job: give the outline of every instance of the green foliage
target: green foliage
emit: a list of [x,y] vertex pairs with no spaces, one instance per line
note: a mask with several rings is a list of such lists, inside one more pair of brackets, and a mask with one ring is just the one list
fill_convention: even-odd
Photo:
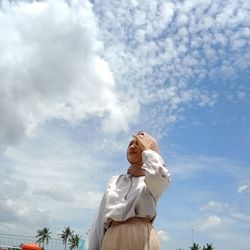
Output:
[[69,238],[70,248],[69,246],[70,250],[72,250],[77,249],[79,244],[80,238],[81,238],[80,235],[76,234],[77,235],[73,235]]
[[[215,247],[213,247],[213,243],[205,243],[207,244],[203,246],[202,250],[215,250]],[[198,243],[192,243],[194,244],[190,247],[188,247],[192,250],[200,250],[201,248]]]
[[37,240],[36,243],[40,244],[38,245],[42,244],[42,248],[44,249],[44,243],[46,242],[47,245],[49,241],[50,238],[51,240],[51,235],[50,237],[51,231],[50,233],[49,228],[45,228],[47,227],[44,228],[40,230],[37,230],[37,234],[36,236]]
[[65,250],[66,250],[67,242],[70,236],[71,237],[73,235],[74,231],[70,229],[69,225],[68,227],[65,227],[63,231],[61,232],[63,233],[58,234],[62,240],[64,244],[65,249],[64,247]]
[[[81,236],[78,234],[73,234],[74,232],[69,226],[67,227],[65,227],[63,231],[59,234],[58,234],[60,238],[61,238],[64,245],[65,250],[66,250],[67,244],[69,241],[69,248],[70,250],[74,250],[77,249],[80,242]],[[44,250],[44,246],[45,242],[47,245],[49,241],[49,239],[51,239],[49,228],[45,228],[47,227],[44,228],[40,230],[37,230],[37,234],[36,236],[37,240],[36,243],[38,243],[42,248]]]
[[192,250],[200,250],[201,249],[198,243],[193,243],[193,245],[189,248]]
[[203,246],[203,250],[213,250],[216,248],[214,248],[212,243],[208,244],[207,242],[206,245],[207,246]]

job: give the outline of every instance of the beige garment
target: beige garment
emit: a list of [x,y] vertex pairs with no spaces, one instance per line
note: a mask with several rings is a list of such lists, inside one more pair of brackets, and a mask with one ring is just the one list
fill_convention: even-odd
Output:
[[111,224],[111,225],[106,232],[102,241],[101,250],[160,250],[160,245],[158,237],[156,232],[150,220],[142,218],[138,218],[134,217],[135,218],[131,218],[125,222],[119,223],[115,222]]
[[113,176],[110,180],[105,191],[90,232],[84,246],[84,250],[101,250],[101,242],[104,236],[105,231],[108,229],[112,221],[126,221],[130,218],[135,217],[148,218],[152,221],[156,216],[156,210],[157,202],[160,196],[170,183],[171,179],[168,171],[162,158],[158,153],[151,150],[145,150],[142,154],[143,163],[142,168],[145,172],[145,176],[135,177],[129,174],[125,174],[118,176]]

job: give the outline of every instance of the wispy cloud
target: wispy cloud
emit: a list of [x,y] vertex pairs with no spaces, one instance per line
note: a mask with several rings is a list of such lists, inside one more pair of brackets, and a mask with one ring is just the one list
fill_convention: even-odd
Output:
[[250,214],[245,214],[238,212],[232,212],[231,215],[232,217],[238,220],[246,222],[250,222]]
[[[231,176],[234,180],[236,186],[239,183],[243,183],[250,178],[250,172],[246,164],[239,161],[235,161],[229,158],[213,156],[197,155],[194,156],[190,155],[182,155],[172,152],[169,156],[169,161],[171,169],[173,175],[180,179],[184,179],[200,175],[205,172],[212,174],[220,174],[226,176]],[[248,184],[239,185],[238,192],[246,190],[248,188]]]
[[45,196],[46,198],[50,198],[56,200],[56,201],[73,202],[75,199],[74,194],[71,189],[65,187],[65,185],[54,185],[56,184],[49,186],[38,187],[40,188],[35,189],[33,193],[36,195],[41,196]]
[[208,203],[200,207],[201,212],[202,211],[206,211],[218,213],[224,211],[226,208],[227,210],[229,206],[230,205],[226,204],[220,202],[214,201],[209,201]]
[[249,191],[250,185],[248,184],[244,184],[246,185],[240,185],[237,190],[240,194],[241,193],[244,192]]
[[162,230],[160,230],[157,232],[159,236],[161,241],[169,241],[169,237],[168,233]]
[[219,226],[222,222],[221,218],[219,216],[215,215],[212,215],[205,218],[204,219],[197,222],[196,227],[197,230],[202,230],[200,231],[208,230],[215,227]]

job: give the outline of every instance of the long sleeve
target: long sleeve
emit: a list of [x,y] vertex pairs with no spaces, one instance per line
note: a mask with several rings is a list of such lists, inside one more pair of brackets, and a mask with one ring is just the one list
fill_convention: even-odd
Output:
[[100,250],[101,248],[101,242],[105,231],[104,224],[104,217],[102,211],[105,206],[105,193],[102,199],[98,210],[96,214],[96,217],[89,234],[85,245],[84,248],[84,250]]
[[105,191],[98,210],[91,230],[85,245],[84,250],[101,250],[101,243],[105,233],[108,228],[111,221],[125,221],[132,217],[143,217],[153,219],[156,215],[156,202],[161,194],[169,184],[170,180],[170,176],[160,155],[152,150],[146,150],[142,153],[143,161],[143,168],[146,176],[134,177],[128,174],[124,174],[119,176],[113,176],[110,180]]
[[84,248],[84,250],[100,250],[101,248],[101,243],[106,230],[107,230],[108,225],[110,219],[108,215],[109,213],[108,207],[110,199],[108,197],[108,191],[113,182],[115,182],[117,178],[117,176],[113,176],[109,181],[97,211],[95,219],[89,234],[86,241]]
[[142,154],[143,165],[142,168],[145,172],[145,180],[144,180],[148,188],[151,193],[155,198],[157,200],[161,194],[167,187],[169,184],[171,180],[170,175],[167,169],[163,160],[159,154],[154,151],[150,150],[144,150]]

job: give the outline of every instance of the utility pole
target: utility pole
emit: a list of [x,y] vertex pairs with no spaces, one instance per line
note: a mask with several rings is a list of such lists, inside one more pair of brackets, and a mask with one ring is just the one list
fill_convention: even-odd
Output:
[[192,227],[192,245],[194,242],[194,229]]

